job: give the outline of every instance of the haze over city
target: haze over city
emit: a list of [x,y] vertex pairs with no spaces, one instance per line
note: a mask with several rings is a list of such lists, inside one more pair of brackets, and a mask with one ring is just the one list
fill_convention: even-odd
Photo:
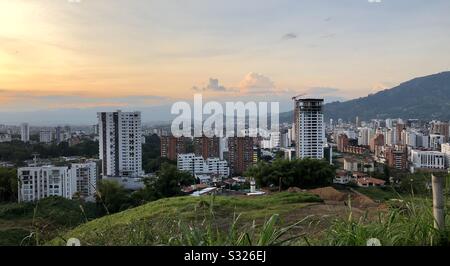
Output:
[[324,98],[329,101],[352,99],[395,86],[409,79],[443,71],[449,68],[450,52],[448,29],[450,22],[448,1],[377,1],[355,0],[327,1],[116,1],[60,1],[14,1],[0,0],[0,116],[7,122],[31,119],[38,123],[72,123],[93,122],[93,114],[99,110],[129,109],[143,110],[143,121],[167,120],[171,103],[181,100],[191,101],[194,93],[202,93],[207,100],[265,100],[267,93],[271,93],[271,100],[281,101],[281,111],[292,110],[291,96],[304,92]]

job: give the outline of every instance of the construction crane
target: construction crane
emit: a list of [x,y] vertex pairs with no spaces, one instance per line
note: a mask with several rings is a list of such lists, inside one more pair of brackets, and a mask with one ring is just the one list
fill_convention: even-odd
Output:
[[303,93],[301,94],[300,94],[296,96],[292,97],[292,100],[296,100],[301,97],[306,95],[307,94]]

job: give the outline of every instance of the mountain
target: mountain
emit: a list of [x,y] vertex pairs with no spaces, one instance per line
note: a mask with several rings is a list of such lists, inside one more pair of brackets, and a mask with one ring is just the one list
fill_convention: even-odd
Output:
[[[343,102],[333,102],[324,105],[324,109],[326,120],[331,118],[335,120],[341,118],[345,120],[354,120],[356,116],[363,120],[367,120],[375,118],[402,118],[406,119],[411,118],[430,120],[432,119],[443,120],[450,120],[450,71],[413,79],[393,88],[384,90],[364,97]],[[280,114],[280,122],[292,122],[293,111],[289,112]]]

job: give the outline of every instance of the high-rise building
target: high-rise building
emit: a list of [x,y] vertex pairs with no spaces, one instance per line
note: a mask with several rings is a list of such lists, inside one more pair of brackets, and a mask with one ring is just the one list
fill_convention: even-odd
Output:
[[254,141],[253,138],[247,136],[245,137],[232,137],[228,138],[228,163],[230,167],[232,175],[242,175],[254,162],[254,150],[253,145]]
[[167,158],[174,161],[177,160],[177,155],[186,153],[186,144],[185,146],[186,141],[184,137],[177,138],[173,136],[161,136],[160,142],[161,148],[161,157],[163,158]]
[[220,158],[220,138],[215,136],[209,138],[204,135],[201,137],[195,137],[193,142],[194,148],[194,152],[196,156],[202,156],[205,160],[209,158]]
[[72,163],[69,172],[70,177],[74,179],[76,184],[76,191],[79,195],[81,197],[85,199],[93,199],[95,195],[96,191],[98,175],[97,162],[86,162],[84,163]]
[[18,168],[18,201],[21,202],[34,201],[51,196],[59,196],[71,199],[76,190],[76,184],[75,179],[70,177],[68,167],[44,166],[36,166],[34,167],[24,167]]
[[405,146],[399,145],[395,145],[397,146],[389,146],[385,148],[385,154],[386,162],[389,167],[394,168],[399,170],[403,170],[407,169],[407,149]]
[[102,162],[102,175],[113,177],[139,177],[142,173],[142,148],[141,143],[142,139],[141,116],[141,112],[123,112],[119,110],[115,112],[102,112],[98,113],[99,132],[99,157]]
[[349,145],[349,140],[346,134],[339,134],[338,138],[337,139],[337,150],[340,152],[344,152],[345,148]]
[[21,141],[25,142],[29,142],[30,140],[30,134],[29,127],[28,123],[22,123],[21,126]]
[[60,144],[58,143],[62,142],[63,138],[63,135],[62,128],[58,126],[58,127],[55,128],[55,139],[57,144]]
[[324,155],[323,148],[324,150],[324,142],[325,134],[323,108],[324,99],[314,99],[308,98],[300,99],[296,98],[295,101],[295,111],[294,109],[296,120],[296,157],[301,159],[306,158],[323,159]]
[[374,156],[379,156],[382,152],[384,148],[385,142],[384,135],[380,132],[379,132],[371,139],[370,144],[370,151],[376,155]]
[[444,140],[445,142],[449,141],[449,123],[437,121],[433,121],[431,124],[431,133],[434,134],[438,134],[444,136]]

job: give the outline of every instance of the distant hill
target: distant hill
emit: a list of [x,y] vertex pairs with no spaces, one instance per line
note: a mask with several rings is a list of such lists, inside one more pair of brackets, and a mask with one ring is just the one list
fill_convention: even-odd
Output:
[[[450,120],[450,71],[413,79],[393,88],[384,90],[364,97],[343,102],[335,102],[326,104],[324,108],[326,119],[335,119],[354,120],[356,116],[363,120],[375,118],[402,118],[406,119],[410,118],[427,119]],[[280,122],[288,122],[292,121],[292,111],[280,114]]]

